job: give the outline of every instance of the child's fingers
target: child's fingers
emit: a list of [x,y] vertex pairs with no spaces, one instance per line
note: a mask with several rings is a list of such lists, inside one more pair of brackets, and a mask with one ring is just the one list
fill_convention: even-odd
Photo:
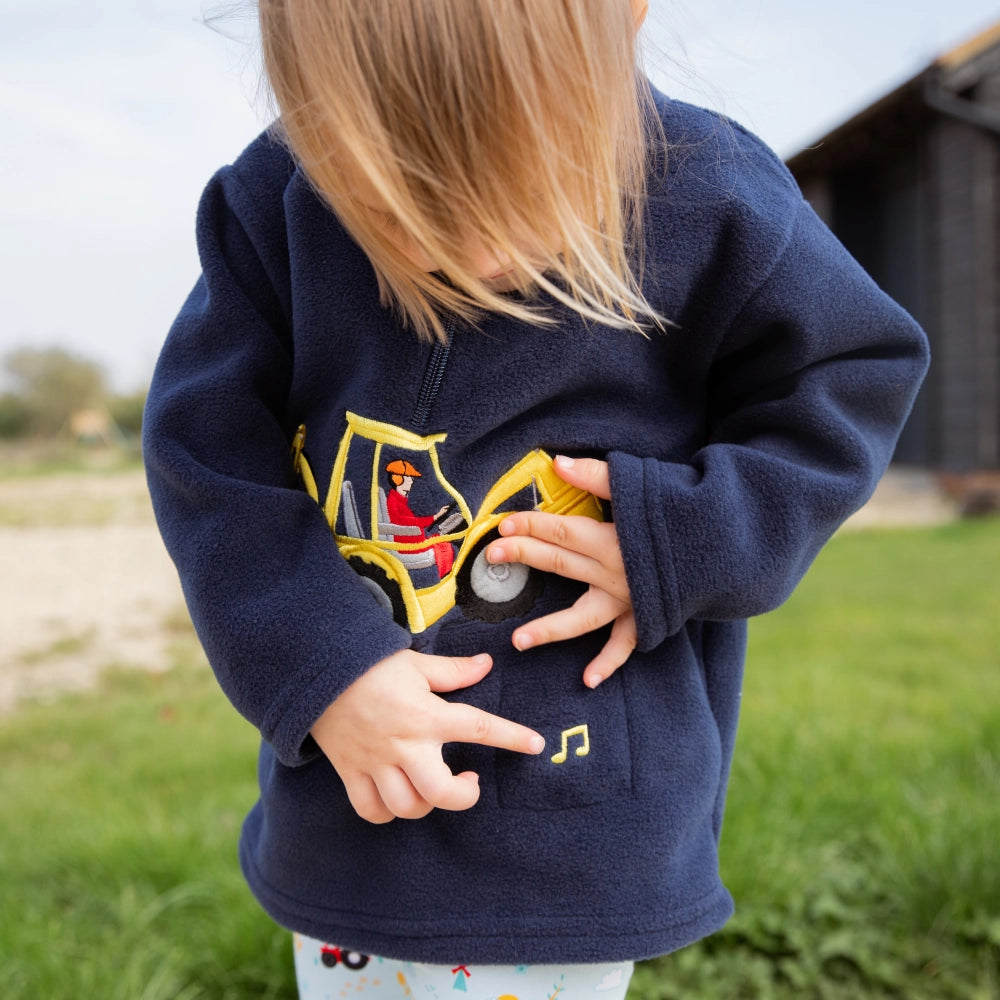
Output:
[[442,760],[439,749],[432,755],[428,755],[426,759],[415,764],[407,770],[407,775],[416,791],[429,808],[437,808],[453,811],[459,811],[470,808],[478,801],[480,792],[478,775],[473,772],[464,772],[455,776]]
[[390,766],[379,769],[372,777],[380,797],[385,807],[393,816],[406,819],[419,819],[428,814],[434,807],[417,790],[406,772],[399,767]]
[[360,817],[373,823],[385,823],[396,817],[418,819],[435,809],[462,810],[474,805],[479,796],[478,776],[471,772],[454,775],[441,757],[441,746],[447,742],[471,742],[535,755],[544,749],[544,738],[529,728],[469,706],[446,702],[434,693],[464,688],[482,679],[491,670],[492,660],[486,653],[473,657],[442,657],[403,650],[374,666],[335,700],[313,726],[312,733],[343,780],[351,804]]
[[520,650],[577,637],[590,633],[612,622],[630,610],[628,605],[602,590],[591,588],[571,606],[533,620],[515,630],[512,636],[513,645]]
[[432,692],[451,692],[477,683],[492,669],[492,658],[486,653],[470,657],[458,657],[414,654],[419,669],[428,683]]
[[617,548],[617,533],[612,522],[602,522],[586,516],[556,514],[539,511],[525,511],[510,514],[498,526],[503,539],[492,543],[490,550],[501,549],[518,543],[526,538],[535,538],[567,550],[583,554],[594,554],[608,547]]
[[357,774],[345,783],[351,803],[360,817],[375,824],[383,824],[395,818],[420,819],[427,815],[435,808],[457,811],[469,808],[479,799],[478,775],[472,772],[454,775],[440,757],[440,751],[430,751],[425,759],[405,769],[401,766],[388,766],[381,768],[373,775]]
[[631,611],[615,620],[610,637],[600,652],[584,670],[583,681],[588,688],[595,688],[623,665],[635,649],[637,642],[637,630],[634,615]]
[[500,524],[503,534],[519,532],[491,543],[487,550],[487,560],[493,564],[522,563],[544,571],[575,579],[584,579],[602,573],[602,568],[592,554],[601,541],[599,536],[594,535],[589,546],[580,533],[570,534],[549,529],[559,526],[557,522],[571,520],[558,515],[534,514],[519,515],[516,521],[511,517]]
[[513,645],[521,650],[586,634],[613,622],[609,638],[598,654],[585,668],[583,676],[584,684],[593,689],[627,661],[637,645],[637,631],[634,614],[630,608],[603,592],[591,589],[572,606],[535,620],[515,631],[512,637]]
[[624,598],[629,593],[616,531],[613,524],[596,522],[591,518],[548,514],[540,512],[526,512],[511,516],[501,522],[500,531],[504,537],[488,546],[487,557],[491,563],[518,562],[571,579],[594,585]]
[[604,499],[610,499],[610,480],[608,463],[597,459],[574,459],[564,456],[557,456],[554,461],[554,467],[557,473],[564,481]]
[[357,773],[342,777],[350,803],[359,816],[363,819],[374,824],[384,824],[394,819],[395,815],[384,803],[374,781],[370,775],[361,773]]
[[[531,754],[540,753],[544,746],[544,740],[539,734],[525,726],[461,703],[456,704],[435,698],[432,707],[426,708],[432,729],[416,735],[438,742],[471,742]],[[492,667],[492,658],[487,654],[479,654],[473,657],[446,657],[431,655],[415,654],[420,669],[432,692],[447,692],[469,686],[481,680]]]

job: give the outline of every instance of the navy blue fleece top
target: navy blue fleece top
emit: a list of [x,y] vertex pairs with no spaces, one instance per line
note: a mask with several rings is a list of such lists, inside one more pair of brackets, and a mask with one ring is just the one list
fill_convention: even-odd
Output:
[[[887,463],[927,363],[926,340],[917,325],[879,290],[811,211],[780,161],[754,137],[715,115],[658,97],[670,154],[651,174],[644,281],[647,298],[674,325],[647,338],[587,323],[553,303],[554,329],[489,317],[479,329],[457,328],[447,355],[420,341],[381,306],[373,269],[279,144],[265,134],[211,181],[201,202],[196,233],[204,271],[167,337],[150,392],[143,437],[150,487],[163,536],[177,566],[198,633],[226,695],[261,732],[260,797],[243,826],[240,857],[249,886],[274,918],[289,928],[365,952],[427,962],[528,963],[638,959],[674,950],[722,926],[733,905],[718,876],[717,849],[740,698],[747,619],[781,604],[835,528],[869,496]],[[403,627],[340,553],[327,519],[293,472],[289,448],[299,424],[307,425],[307,454],[322,495],[332,482],[349,412],[404,431],[436,435],[440,472],[475,512],[494,483],[532,449],[608,459],[613,507],[638,624],[639,646],[624,667],[593,692],[580,679],[605,632],[518,653],[509,638],[518,623],[572,602],[580,587],[551,576],[513,616],[490,621],[455,607],[422,632]],[[548,742],[539,758],[466,744],[445,747],[449,764],[481,774],[481,801],[466,811],[374,826],[355,816],[336,773],[309,736],[311,725],[344,688],[377,661],[406,646],[441,654],[492,653],[496,666],[480,684],[451,696],[536,728]],[[441,488],[426,465],[407,499],[416,515],[436,512]],[[563,733],[586,726],[590,753],[553,763]],[[365,481],[360,506],[377,494]],[[349,459],[357,475],[371,458]]]

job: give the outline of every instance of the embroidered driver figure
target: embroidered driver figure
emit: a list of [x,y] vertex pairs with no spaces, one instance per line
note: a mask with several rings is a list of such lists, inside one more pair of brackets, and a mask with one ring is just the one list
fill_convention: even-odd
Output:
[[[409,496],[415,480],[422,477],[421,472],[407,460],[398,459],[389,463],[385,468],[391,488],[387,491],[386,502],[388,517],[392,524],[417,530],[417,534],[404,533],[392,536],[395,542],[406,544],[426,538],[426,529],[447,512],[448,504],[444,505],[433,515],[417,515],[410,509]],[[454,559],[454,549],[448,542],[439,542],[423,548],[407,550],[416,553],[432,549],[439,577],[444,578],[451,570]]]

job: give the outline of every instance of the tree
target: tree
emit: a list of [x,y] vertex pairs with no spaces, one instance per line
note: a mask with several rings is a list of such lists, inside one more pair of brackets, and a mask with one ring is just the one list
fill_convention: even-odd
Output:
[[0,394],[0,439],[14,439],[22,437],[28,432],[31,424],[31,415],[24,401],[20,396],[10,392]]
[[107,380],[103,368],[97,363],[74,354],[62,348],[37,348],[21,347],[5,356],[4,365],[11,387],[8,397],[20,400],[27,415],[28,426],[32,432],[45,436],[57,435],[65,426],[73,413],[84,408],[101,404],[107,397]]
[[124,434],[137,438],[141,432],[143,415],[146,398],[146,391],[142,391],[126,395],[115,395],[109,399],[108,404],[111,416],[116,424]]

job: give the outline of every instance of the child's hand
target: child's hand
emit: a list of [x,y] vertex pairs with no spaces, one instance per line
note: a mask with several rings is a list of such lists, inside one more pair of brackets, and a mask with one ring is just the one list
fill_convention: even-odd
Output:
[[493,666],[487,654],[467,658],[434,656],[403,650],[377,663],[342,693],[314,724],[311,733],[342,779],[353,807],[362,818],[374,823],[385,823],[396,817],[416,819],[425,816],[433,809],[462,810],[473,806],[479,797],[478,775],[469,771],[455,776],[443,761],[441,750],[444,742],[476,743],[536,755],[544,748],[544,738],[530,729],[468,705],[449,703],[433,694],[467,687],[481,680]]
[[[579,636],[613,622],[609,641],[585,669],[583,679],[593,689],[626,661],[637,643],[637,630],[615,525],[580,516],[565,516],[534,511],[512,514],[499,525],[503,539],[494,542],[486,552],[490,562],[519,562],[589,584],[589,589],[571,607],[537,619],[517,629],[512,636],[515,647],[522,649]],[[557,457],[554,466],[562,479],[603,499],[610,499],[608,464],[600,460]]]

